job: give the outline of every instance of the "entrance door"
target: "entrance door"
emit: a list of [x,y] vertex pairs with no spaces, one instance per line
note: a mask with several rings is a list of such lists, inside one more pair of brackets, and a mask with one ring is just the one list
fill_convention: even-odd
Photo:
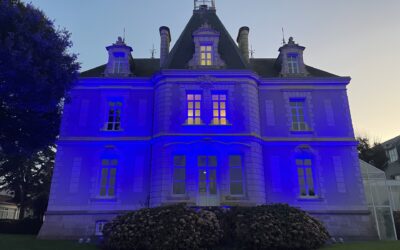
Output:
[[218,194],[217,179],[217,156],[198,156],[198,206],[218,206],[220,202]]

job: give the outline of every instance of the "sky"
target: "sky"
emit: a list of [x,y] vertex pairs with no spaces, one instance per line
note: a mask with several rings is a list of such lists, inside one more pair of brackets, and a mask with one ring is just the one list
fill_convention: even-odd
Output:
[[[278,56],[278,50],[282,42],[282,26],[286,37],[293,36],[296,42],[305,47],[304,58],[306,64],[341,76],[349,76],[353,78],[348,88],[348,92],[353,123],[356,134],[364,135],[381,142],[400,135],[400,4],[400,0],[239,0],[216,0],[217,14],[235,40],[240,27],[247,25],[250,29],[250,43],[255,51],[254,58],[274,58]],[[193,8],[193,0],[24,0],[43,10],[48,17],[55,22],[56,27],[65,28],[72,33],[71,39],[74,44],[70,51],[77,54],[83,71],[107,63],[107,54],[105,47],[115,42],[118,36],[122,36],[125,30],[127,44],[133,48],[132,56],[136,58],[150,58],[153,45],[157,50],[158,57],[160,39],[158,30],[160,26],[168,26],[171,31],[173,45],[191,17]]]

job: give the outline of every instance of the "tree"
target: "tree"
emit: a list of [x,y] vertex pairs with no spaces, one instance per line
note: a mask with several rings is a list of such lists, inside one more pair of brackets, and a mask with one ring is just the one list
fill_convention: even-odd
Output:
[[68,51],[72,44],[70,40],[70,33],[63,29],[55,29],[53,22],[46,17],[44,13],[30,4],[25,4],[17,0],[0,0],[0,151],[0,176],[6,176],[0,180],[0,188],[12,190],[16,195],[15,197],[20,204],[26,203],[23,199],[31,188],[28,180],[32,171],[36,171],[32,163],[40,154],[47,151],[50,145],[54,145],[59,129],[62,107],[68,91],[77,78],[79,65],[76,61],[76,56]]
[[387,166],[388,159],[384,148],[381,143],[375,141],[375,142],[371,143],[371,141],[368,137],[364,136],[358,136],[357,139],[359,143],[357,147],[359,158],[364,161],[371,164],[376,167],[384,171]]

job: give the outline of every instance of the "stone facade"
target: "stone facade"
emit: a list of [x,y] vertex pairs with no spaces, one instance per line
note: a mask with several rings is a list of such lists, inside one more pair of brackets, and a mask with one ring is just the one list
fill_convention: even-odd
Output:
[[[293,56],[291,68],[299,66],[300,74],[287,71],[282,78],[281,71],[288,62],[279,58],[286,58],[284,46],[278,59],[243,59],[239,48],[222,26],[213,8],[195,10],[192,18],[172,50],[166,55],[165,49],[169,47],[170,38],[169,29],[163,26],[161,30],[162,70],[158,59],[131,59],[132,76],[104,75],[102,71],[111,68],[106,65],[83,73],[71,93],[71,101],[65,105],[48,210],[39,238],[75,238],[94,235],[98,223],[111,220],[115,215],[132,210],[182,202],[195,206],[251,206],[269,203],[285,203],[307,210],[325,223],[333,236],[364,239],[375,238],[365,201],[346,91],[350,78],[336,76],[304,65],[301,48],[301,56]],[[201,62],[202,54],[195,49],[196,43],[193,39],[206,39],[211,35],[215,46],[210,53],[214,62],[225,62],[208,67],[192,67]],[[199,28],[206,28],[212,33],[199,38]],[[240,41],[247,44],[248,27]],[[297,52],[292,47],[289,53]]]

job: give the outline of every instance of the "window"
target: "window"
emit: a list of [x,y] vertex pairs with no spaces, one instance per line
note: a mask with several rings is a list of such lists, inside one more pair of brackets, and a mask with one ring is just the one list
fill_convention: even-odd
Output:
[[395,148],[389,150],[388,153],[389,162],[391,163],[397,161],[398,159],[398,154],[396,146]]
[[118,160],[114,159],[103,159],[102,162],[101,174],[100,187],[100,196],[103,197],[115,197],[116,178],[116,174],[118,162]]
[[308,127],[306,122],[305,121],[305,116],[304,112],[305,106],[305,101],[303,100],[290,100],[290,107],[292,119],[292,130],[297,131],[304,131],[308,130]]
[[10,208],[6,208],[2,207],[4,208],[0,208],[0,219],[17,219],[16,212],[17,214],[17,209]]
[[176,155],[178,156],[174,156],[173,163],[174,164],[173,171],[173,194],[176,195],[182,195],[186,193],[186,157],[183,155]]
[[116,52],[114,53],[113,72],[114,74],[118,74],[123,73],[123,69],[124,59],[125,54],[122,52]]
[[233,195],[243,195],[243,176],[242,161],[241,156],[237,155],[233,155],[229,156],[230,179],[230,193]]
[[210,45],[201,45],[200,48],[200,65],[203,66],[212,66],[212,46]]
[[187,107],[188,115],[187,124],[192,125],[197,125],[201,124],[201,94],[187,94]]
[[95,236],[101,236],[103,235],[103,231],[104,227],[107,223],[107,221],[103,220],[101,221],[96,221],[95,228]]
[[298,179],[300,191],[300,195],[303,197],[314,197],[316,196],[315,192],[313,176],[312,165],[312,160],[310,159],[297,159],[296,162],[297,169],[298,175]]
[[288,69],[289,73],[294,74],[298,74],[300,73],[298,59],[298,55],[296,54],[289,54],[287,55],[288,65]]
[[226,95],[224,94],[213,94],[212,96],[213,114],[213,118],[212,123],[218,125],[227,125],[226,110]]
[[106,125],[106,129],[110,131],[116,131],[121,130],[121,117],[122,103],[120,102],[109,102],[108,120]]

